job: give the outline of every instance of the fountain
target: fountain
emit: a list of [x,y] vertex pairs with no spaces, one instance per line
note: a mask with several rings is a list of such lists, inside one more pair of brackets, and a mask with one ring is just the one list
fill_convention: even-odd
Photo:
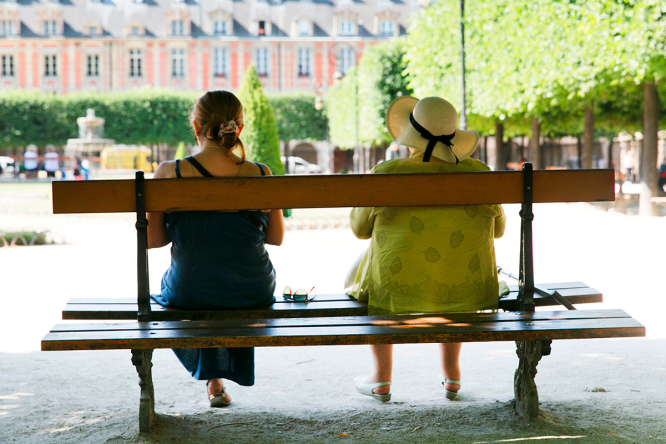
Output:
[[68,139],[65,151],[66,156],[72,158],[76,157],[87,158],[92,166],[99,166],[100,156],[103,149],[114,144],[114,139],[103,139],[105,119],[95,116],[95,109],[88,109],[85,117],[81,117],[76,120],[79,128],[79,138],[72,139]]

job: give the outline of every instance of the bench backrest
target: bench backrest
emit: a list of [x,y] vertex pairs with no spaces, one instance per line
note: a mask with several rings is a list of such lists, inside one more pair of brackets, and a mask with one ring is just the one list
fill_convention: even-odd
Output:
[[147,322],[151,317],[148,266],[148,253],[146,211],[194,211],[249,210],[287,208],[416,206],[430,206],[521,203],[521,233],[519,306],[526,311],[534,311],[534,294],[532,247],[532,203],[605,201],[614,200],[614,171],[608,170],[534,171],[531,164],[525,163],[522,172],[489,172],[426,174],[381,174],[359,175],[269,177],[165,179],[144,180],[143,172],[137,172],[136,180],[118,180],[75,182],[53,182],[53,213],[96,213],[137,212],[137,281],[138,321]]
[[[371,207],[396,206],[434,206],[476,204],[522,203],[524,198],[523,171],[503,171],[497,172],[446,173],[442,174],[388,174],[222,178],[158,179],[145,180],[145,211],[169,211],[246,210],[282,208]],[[55,214],[136,212],[135,180],[101,180],[80,182],[65,181],[53,182],[53,210]],[[608,170],[539,170],[533,172],[533,203],[614,201],[614,171]]]

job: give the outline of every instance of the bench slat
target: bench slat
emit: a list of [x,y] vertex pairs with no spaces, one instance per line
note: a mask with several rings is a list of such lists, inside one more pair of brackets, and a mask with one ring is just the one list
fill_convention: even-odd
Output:
[[484,313],[455,313],[421,314],[382,316],[352,316],[309,318],[277,318],[249,320],[245,319],[235,319],[212,321],[157,321],[134,323],[128,322],[57,324],[51,331],[61,333],[70,332],[134,330],[176,330],[199,329],[212,327],[217,328],[255,328],[268,326],[273,327],[294,327],[372,325],[411,325],[421,323],[443,324],[450,323],[463,323],[472,324],[513,322],[523,320],[539,321],[548,320],[597,319],[601,317],[606,318],[631,318],[627,313],[619,309],[608,309],[606,310],[573,310],[541,311],[532,313],[526,312]]
[[[235,319],[287,318],[331,316],[367,315],[367,304],[351,298],[345,294],[318,295],[316,300],[306,304],[284,301],[278,296],[277,301],[270,307],[248,310],[199,310],[193,309],[185,310],[164,307],[156,303],[151,303],[152,319],[156,321],[192,320]],[[73,298],[67,304],[62,313],[62,318],[66,320],[135,320],[138,308],[135,298]],[[602,294],[580,282],[540,284],[545,288],[558,289],[561,295],[574,304],[603,302]],[[513,291],[500,300],[499,307],[504,310],[518,310],[518,294],[516,286],[511,286]],[[534,298],[537,306],[559,306],[553,299],[537,294]]]
[[[378,317],[360,318],[279,319],[257,321],[205,321],[172,323],[175,328],[156,328],[162,326],[159,322],[143,323],[149,330],[141,329],[139,323],[123,323],[114,325],[118,329],[110,330],[110,324],[85,324],[86,330],[70,331],[73,326],[58,326],[42,340],[42,350],[142,349],[198,347],[237,347],[370,344],[390,343],[473,342],[524,340],[592,338],[645,336],[645,328],[621,310],[590,310],[589,313],[568,311],[513,314],[500,322],[490,320],[504,317],[507,313],[488,315],[484,314],[448,315],[444,318],[407,316],[387,317],[397,323],[382,322]],[[455,318],[465,319],[469,322],[451,322]],[[180,324],[190,324],[188,328]]]
[[[300,176],[191,178],[185,179],[158,179],[145,181],[146,211],[195,211],[291,208],[472,205],[474,204],[521,203],[523,198],[523,173],[516,171],[435,174],[379,174]],[[79,181],[56,181],[52,182],[54,214],[135,212],[134,180]],[[612,169],[594,170],[534,171],[534,203],[614,201],[614,173]],[[440,193],[423,193],[423,190],[448,190]]]

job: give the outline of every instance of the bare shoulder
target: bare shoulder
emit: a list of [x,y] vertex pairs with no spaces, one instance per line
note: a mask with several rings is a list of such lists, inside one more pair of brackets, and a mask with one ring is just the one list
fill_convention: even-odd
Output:
[[271,176],[273,175],[272,172],[268,166],[264,164],[259,164],[263,170],[266,176]]
[[175,170],[175,161],[167,161],[160,163],[154,174],[153,178],[172,178],[176,177]]

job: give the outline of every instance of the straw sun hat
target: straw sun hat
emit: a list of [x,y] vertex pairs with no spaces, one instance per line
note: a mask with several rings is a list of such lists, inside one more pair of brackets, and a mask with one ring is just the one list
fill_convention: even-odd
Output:
[[396,142],[425,152],[423,162],[429,162],[431,155],[447,162],[456,163],[469,157],[476,149],[479,139],[479,134],[475,131],[470,131],[458,129],[458,114],[452,104],[442,98],[434,97],[428,97],[420,100],[410,96],[403,96],[394,100],[390,105],[386,114],[386,124],[389,134]]

